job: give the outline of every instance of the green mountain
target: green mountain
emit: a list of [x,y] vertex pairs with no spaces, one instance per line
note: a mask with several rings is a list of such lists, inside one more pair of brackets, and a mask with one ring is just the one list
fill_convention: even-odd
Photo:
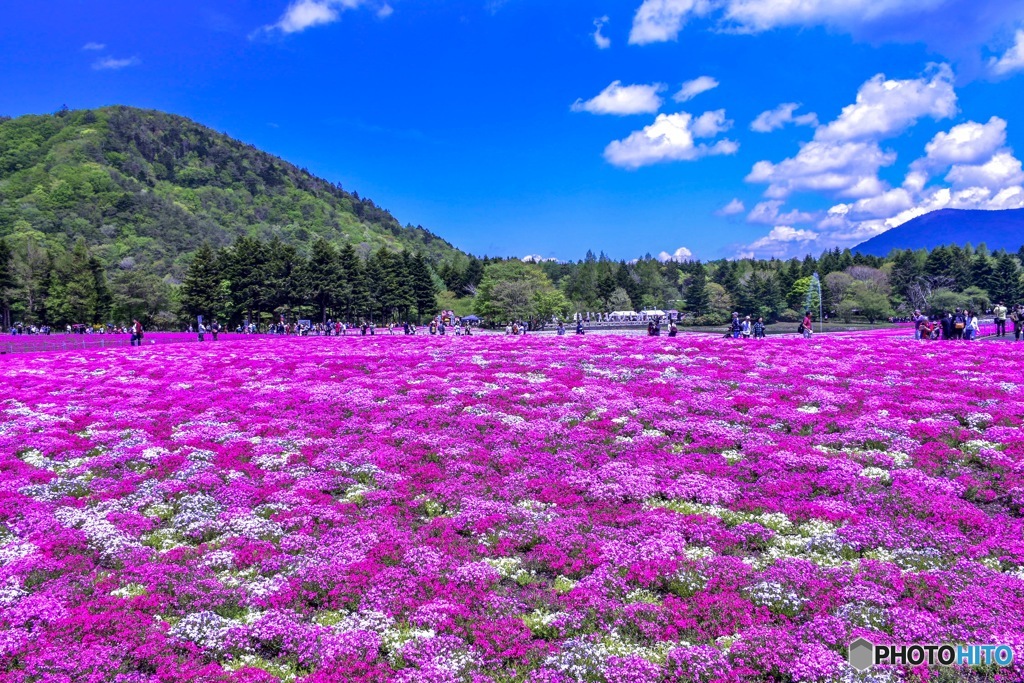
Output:
[[61,111],[53,115],[0,118],[0,237],[19,244],[31,235],[47,247],[59,246],[69,251],[81,237],[105,269],[128,268],[180,280],[194,251],[205,241],[216,247],[229,245],[242,235],[267,241],[275,236],[305,256],[319,236],[336,245],[352,244],[365,256],[380,248],[421,253],[435,264],[465,260],[462,252],[422,227],[402,226],[391,214],[374,203],[280,159],[185,118],[160,112],[117,106],[93,110]]

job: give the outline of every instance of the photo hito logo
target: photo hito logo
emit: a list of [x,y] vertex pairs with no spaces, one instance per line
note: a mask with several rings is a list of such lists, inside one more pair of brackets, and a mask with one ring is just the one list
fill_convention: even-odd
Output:
[[1000,644],[967,645],[961,644],[898,644],[876,645],[864,638],[858,638],[848,645],[848,661],[855,671],[862,672],[878,664],[918,666],[924,664],[931,666],[972,666],[995,665],[1001,667],[1010,667],[1014,661],[1014,651],[1011,646]]

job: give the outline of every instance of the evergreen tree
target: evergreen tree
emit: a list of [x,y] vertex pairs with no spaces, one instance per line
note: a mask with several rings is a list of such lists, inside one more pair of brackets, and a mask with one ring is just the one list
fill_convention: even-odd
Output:
[[303,301],[313,303],[318,309],[321,323],[326,323],[328,309],[338,301],[341,282],[340,264],[338,255],[334,248],[322,238],[313,243],[309,260],[302,264],[302,268],[298,274],[299,290]]
[[0,238],[0,331],[9,329],[12,323],[11,316],[11,307],[15,294],[17,283],[14,272],[12,251],[6,240]]
[[949,253],[949,274],[954,280],[953,290],[958,292],[962,292],[974,284],[971,277],[971,264],[972,256],[967,250],[955,245],[948,247]]
[[991,292],[993,283],[994,269],[991,259],[986,252],[980,246],[978,251],[971,262],[970,271],[971,285],[982,289],[987,292]]
[[95,277],[89,267],[90,255],[84,239],[79,238],[71,251],[60,254],[51,273],[47,321],[55,325],[78,324],[91,324],[97,321],[96,317],[97,294]]
[[179,305],[182,317],[192,322],[199,314],[208,320],[217,313],[221,290],[221,281],[216,254],[208,243],[204,241],[196,251],[182,281],[179,292]]
[[[416,255],[411,262],[410,277],[412,282],[414,303],[417,313],[418,323],[422,323],[423,318],[433,316],[437,309],[436,288],[430,272],[430,267],[423,255]],[[474,259],[480,266],[481,278],[483,270],[483,264],[478,260]]]
[[624,261],[620,261],[615,277],[617,286],[623,289],[627,294],[636,309],[640,308],[641,299],[643,294],[639,278],[635,273],[630,265],[626,264]]
[[707,289],[707,283],[706,270],[703,264],[697,263],[687,284],[684,295],[686,310],[693,315],[698,316],[707,314],[710,310],[711,305],[710,298]]
[[1004,252],[998,258],[990,282],[989,293],[993,302],[997,303],[1001,301],[1010,306],[1014,305],[1019,302],[1020,290],[1020,279],[1018,262],[1012,256]]
[[340,304],[346,320],[351,323],[357,323],[359,318],[369,313],[370,306],[368,289],[363,264],[352,245],[348,243],[338,252],[344,278],[340,292]]
[[909,289],[923,273],[923,268],[916,255],[912,250],[899,251],[894,260],[894,264],[890,277],[890,283],[894,293],[905,300],[909,299]]
[[113,297],[107,282],[106,274],[100,261],[90,254],[88,263],[90,272],[93,278],[95,291],[95,310],[93,316],[95,321],[100,322],[107,322],[113,311]]

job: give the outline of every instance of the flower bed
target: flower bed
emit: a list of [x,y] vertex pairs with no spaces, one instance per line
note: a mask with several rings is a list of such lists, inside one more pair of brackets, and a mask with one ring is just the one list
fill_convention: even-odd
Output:
[[[872,670],[870,678],[854,676],[843,658],[848,641],[1010,643],[1024,657],[1024,440],[1020,439],[1024,395],[1013,344],[924,344],[878,336],[736,342],[716,338],[530,337],[520,338],[292,338],[4,357],[0,424],[0,667],[8,681],[562,681],[790,681],[915,680],[908,670]],[[1019,667],[985,673],[1005,681],[1022,680]]]

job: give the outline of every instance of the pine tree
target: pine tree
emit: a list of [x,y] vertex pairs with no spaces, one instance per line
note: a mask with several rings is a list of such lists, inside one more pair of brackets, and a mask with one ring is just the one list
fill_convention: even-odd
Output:
[[95,291],[95,309],[93,315],[95,321],[103,322],[108,320],[113,310],[113,297],[108,284],[106,274],[100,261],[95,257],[90,255],[88,263],[90,272],[93,278]]
[[707,291],[707,283],[706,270],[703,264],[698,263],[693,269],[693,273],[686,286],[684,297],[686,310],[694,316],[698,316],[706,314],[710,309],[710,297]]
[[0,239],[0,331],[7,330],[11,325],[11,308],[17,284],[14,271],[12,250],[4,239]]
[[90,256],[85,240],[80,238],[75,244],[71,252],[65,252],[58,257],[51,273],[47,321],[58,325],[71,324],[91,324],[97,321],[95,317],[97,299],[96,280],[89,266]]
[[204,241],[196,251],[183,279],[179,292],[179,305],[183,317],[191,321],[201,314],[208,320],[217,313],[221,290],[221,282],[216,254],[208,243]]
[[414,303],[417,313],[418,323],[422,323],[422,318],[433,316],[437,309],[436,297],[436,288],[430,272],[430,268],[425,258],[421,254],[413,258],[410,276],[412,280]]
[[991,293],[994,273],[994,268],[991,259],[987,254],[987,250],[984,251],[980,249],[971,262],[970,271],[972,285]]
[[312,246],[310,258],[303,264],[298,274],[299,290],[303,301],[313,303],[319,310],[321,322],[326,323],[328,308],[337,303],[341,282],[340,265],[337,252],[329,243],[319,238]]
[[998,257],[996,266],[990,279],[990,286],[989,293],[993,303],[1003,302],[1008,305],[1014,305],[1019,301],[1020,291],[1020,280],[1019,269],[1016,259],[1004,252]]

